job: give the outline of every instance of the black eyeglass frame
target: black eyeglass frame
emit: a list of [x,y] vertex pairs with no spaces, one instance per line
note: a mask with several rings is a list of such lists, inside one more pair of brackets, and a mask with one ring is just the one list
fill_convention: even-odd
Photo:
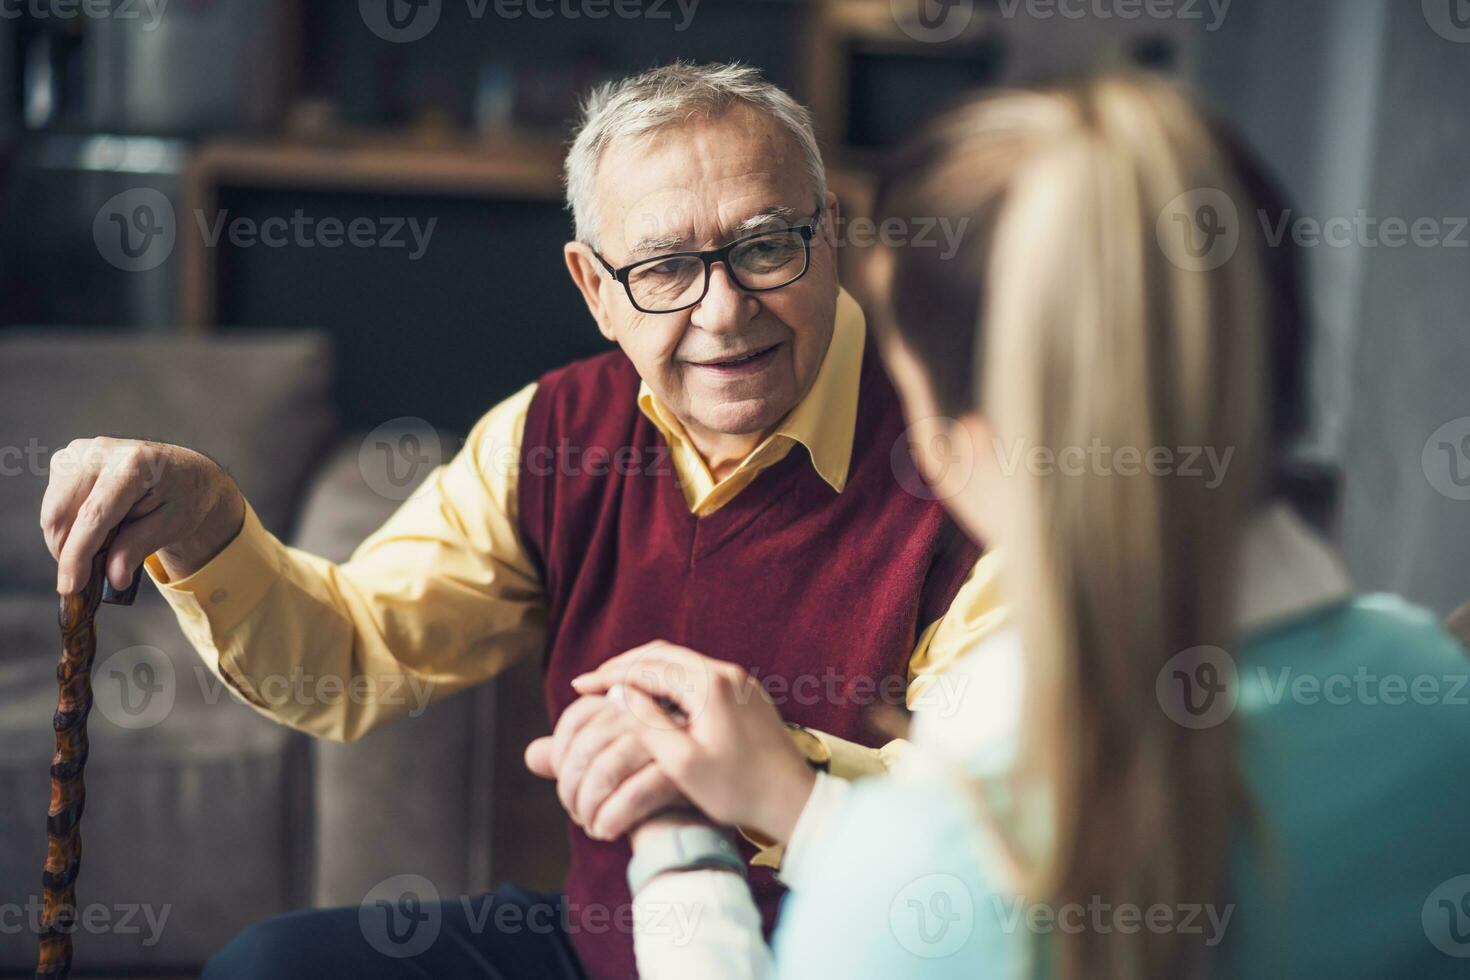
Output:
[[[709,250],[666,253],[639,260],[616,268],[595,249],[590,250],[606,270],[623,286],[630,303],[640,312],[653,315],[680,312],[697,305],[707,296],[713,267],[717,261],[724,264],[733,282],[742,290],[753,293],[769,292],[789,286],[804,277],[810,269],[811,246],[825,206],[820,204],[813,213],[809,222],[804,225],[759,231],[738,238],[721,247]],[[743,244],[755,239],[790,232],[801,232],[804,249],[803,269],[791,279],[777,286],[750,287],[741,282],[738,274],[728,257],[731,252]],[[704,284],[699,296],[690,302],[676,308],[664,310],[649,310],[639,305],[632,292],[630,281],[632,271],[643,266],[682,257],[698,257],[703,263]]]

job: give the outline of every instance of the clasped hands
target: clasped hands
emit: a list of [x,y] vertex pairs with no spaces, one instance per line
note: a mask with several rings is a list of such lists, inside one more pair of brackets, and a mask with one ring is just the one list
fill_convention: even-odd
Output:
[[532,741],[524,756],[532,772],[557,782],[557,793],[570,818],[595,840],[615,840],[631,833],[636,848],[638,830],[666,823],[706,822],[755,830],[780,843],[788,841],[816,777],[792,741],[772,701],[758,681],[741,667],[660,640],[614,657],[571,683],[580,697],[562,713],[552,734]]

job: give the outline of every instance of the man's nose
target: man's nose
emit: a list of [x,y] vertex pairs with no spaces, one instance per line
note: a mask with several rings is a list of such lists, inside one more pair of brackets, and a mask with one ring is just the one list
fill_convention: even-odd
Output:
[[759,302],[755,297],[741,289],[730,275],[725,263],[716,263],[711,267],[709,286],[706,295],[694,309],[691,319],[692,324],[711,333],[743,328],[753,317],[759,308]]

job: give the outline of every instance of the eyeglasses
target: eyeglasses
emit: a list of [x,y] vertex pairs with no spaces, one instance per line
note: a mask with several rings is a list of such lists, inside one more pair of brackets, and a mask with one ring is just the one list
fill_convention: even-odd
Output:
[[756,233],[739,238],[718,249],[663,254],[616,268],[597,252],[592,252],[612,276],[623,285],[633,306],[641,312],[654,314],[678,312],[698,304],[707,295],[712,267],[717,262],[724,263],[731,277],[740,288],[748,292],[767,292],[787,286],[803,277],[809,269],[811,245],[822,210],[819,206],[807,225]]

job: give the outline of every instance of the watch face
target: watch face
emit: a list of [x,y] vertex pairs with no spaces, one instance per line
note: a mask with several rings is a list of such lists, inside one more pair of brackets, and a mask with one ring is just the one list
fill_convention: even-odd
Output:
[[831,762],[831,753],[825,744],[806,729],[798,726],[791,726],[789,729],[792,739],[807,761],[814,769],[825,772],[829,770]]

